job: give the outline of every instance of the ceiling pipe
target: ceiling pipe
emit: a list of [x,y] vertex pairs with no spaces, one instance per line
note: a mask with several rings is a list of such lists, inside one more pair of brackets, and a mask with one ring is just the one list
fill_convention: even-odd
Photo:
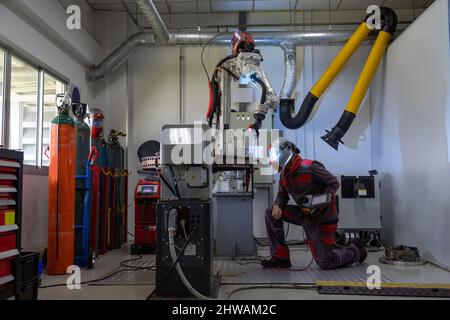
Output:
[[[156,35],[144,32],[133,35],[98,65],[88,70],[86,79],[90,81],[101,79],[117,67],[136,52],[137,48],[142,46],[151,47],[180,46],[200,46],[204,45],[218,34],[213,32],[194,32],[190,33],[184,32],[177,32],[171,33],[168,42],[160,42],[156,41]],[[354,31],[299,31],[295,32],[281,31],[268,32],[256,31],[251,34],[253,34],[255,41],[258,46],[281,46],[288,43],[291,47],[300,46],[337,45],[346,42]],[[221,35],[208,44],[214,46],[229,46],[231,37],[233,33],[232,32]]]
[[87,81],[92,81],[100,79],[104,77],[118,67],[135,53],[139,47],[144,46],[148,46],[154,44],[155,40],[152,33],[138,33],[131,36],[98,65],[92,68],[87,71],[86,76]]
[[136,3],[151,26],[153,31],[155,41],[158,43],[167,43],[170,38],[170,34],[165,24],[155,6],[152,0],[137,0]]

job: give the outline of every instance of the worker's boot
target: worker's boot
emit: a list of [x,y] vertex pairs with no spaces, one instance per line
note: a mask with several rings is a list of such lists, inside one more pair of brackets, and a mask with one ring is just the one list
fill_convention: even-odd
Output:
[[280,258],[274,257],[270,257],[272,258],[262,260],[261,263],[262,267],[265,268],[270,268],[287,269],[292,267],[290,260],[278,259]]
[[367,258],[367,251],[365,248],[365,242],[359,239],[352,242],[353,243],[349,246],[356,249],[359,255],[359,259],[358,262],[362,264]]

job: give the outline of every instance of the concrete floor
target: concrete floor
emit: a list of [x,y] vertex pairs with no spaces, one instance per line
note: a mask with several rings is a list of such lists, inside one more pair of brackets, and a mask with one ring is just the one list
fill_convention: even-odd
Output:
[[[70,290],[65,286],[39,289],[39,300],[143,300],[154,288],[154,272],[148,272],[151,279],[150,284],[130,285],[114,285],[102,286],[82,285],[80,290]],[[245,300],[249,299],[264,300],[272,300],[335,299],[352,299],[404,299],[406,298],[335,295],[319,295],[315,289],[270,288],[258,289],[259,285],[252,286],[244,285],[221,285],[219,292],[219,299]],[[382,274],[395,282],[426,283],[441,283],[450,284],[450,272],[444,270],[430,264],[418,267],[398,267],[377,263],[381,252],[369,253],[367,264],[375,264],[380,266]],[[81,274],[82,282],[100,278],[117,269],[122,261],[136,257],[129,255],[128,247],[111,252],[97,260],[94,270],[83,270]],[[54,276],[42,275],[42,286],[66,283],[67,276]],[[310,252],[299,249],[292,252],[295,256],[293,260],[307,260],[310,256]],[[266,249],[260,249],[260,255],[266,254]],[[245,288],[245,290],[236,292],[237,291]],[[269,284],[270,279],[266,279]],[[129,276],[133,277],[132,272]]]

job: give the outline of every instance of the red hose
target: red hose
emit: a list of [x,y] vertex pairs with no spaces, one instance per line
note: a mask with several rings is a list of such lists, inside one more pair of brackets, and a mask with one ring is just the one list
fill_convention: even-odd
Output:
[[213,94],[212,82],[210,81],[208,84],[210,92],[210,95],[208,109],[206,116],[207,120],[208,119],[210,118],[213,111],[213,103],[214,99]]

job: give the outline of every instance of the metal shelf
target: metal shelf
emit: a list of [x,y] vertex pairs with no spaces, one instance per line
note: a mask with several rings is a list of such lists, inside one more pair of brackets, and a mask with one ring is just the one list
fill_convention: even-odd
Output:
[[0,260],[6,259],[12,257],[17,256],[21,253],[16,249],[15,249],[7,251],[1,252],[0,253]]
[[14,211],[14,219],[15,224],[10,225],[0,226],[0,234],[14,232],[16,240],[14,249],[6,251],[0,252],[0,260],[15,258],[15,262],[11,261],[12,265],[12,271],[10,275],[0,278],[0,300],[7,299],[11,299],[18,296],[20,292],[20,272],[21,258],[20,254],[21,242],[21,237],[22,209],[21,210],[22,198],[23,164],[24,158],[23,152],[5,149],[0,149],[0,167],[3,171],[0,175],[0,193],[4,194],[8,194],[8,198],[0,199],[0,206],[6,206],[8,210]]
[[15,280],[14,276],[10,275],[4,277],[0,277],[0,285],[2,285],[6,284]]
[[19,229],[18,225],[14,224],[12,225],[0,226],[0,233],[5,232],[9,232],[19,230]]

